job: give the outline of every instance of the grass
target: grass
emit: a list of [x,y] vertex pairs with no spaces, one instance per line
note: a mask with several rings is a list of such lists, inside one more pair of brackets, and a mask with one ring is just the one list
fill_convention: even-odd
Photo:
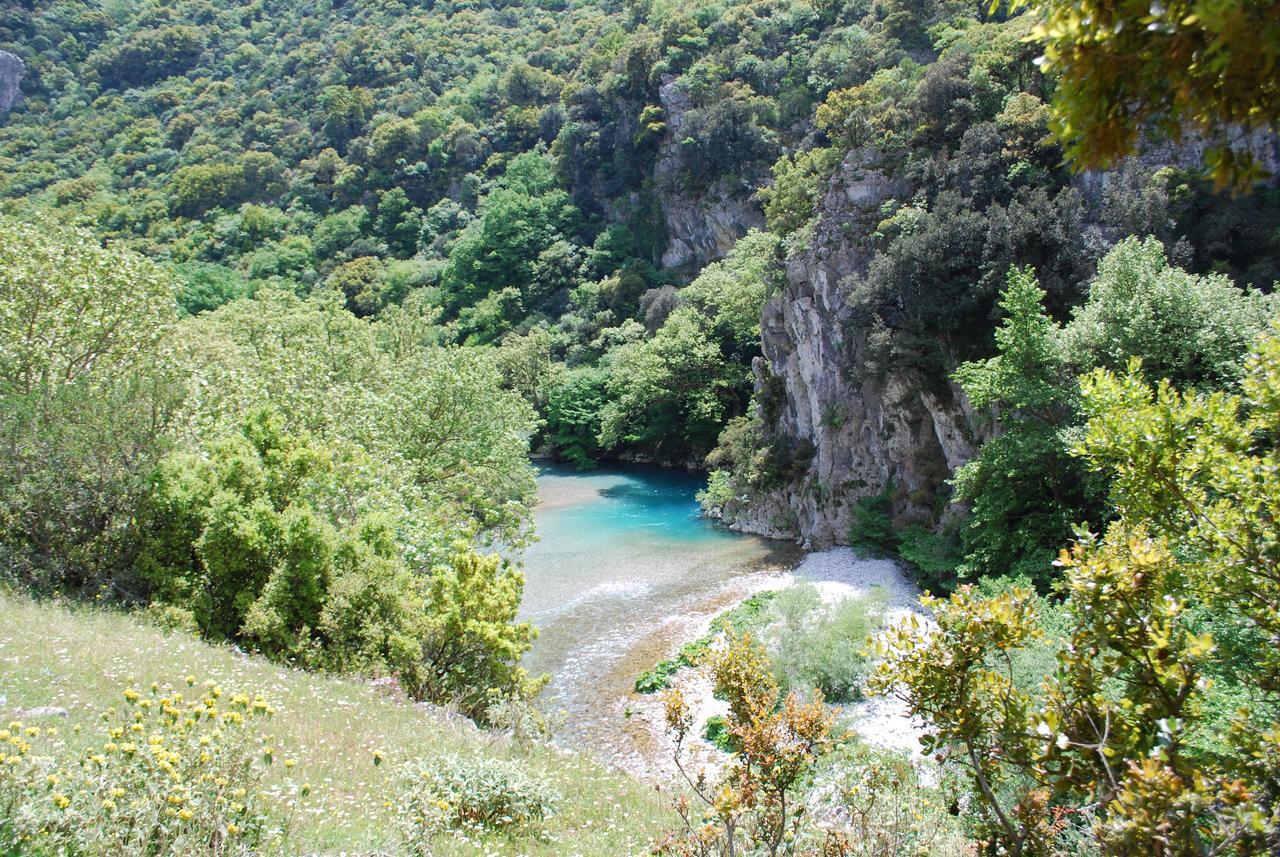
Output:
[[[0,718],[43,705],[66,708],[70,716],[54,720],[69,741],[98,741],[100,712],[121,703],[125,686],[148,687],[152,682],[184,688],[186,675],[217,681],[227,692],[263,693],[277,711],[269,726],[278,758],[296,761],[288,777],[312,785],[297,818],[293,842],[299,854],[397,854],[398,847],[392,822],[395,778],[406,761],[452,754],[517,760],[534,777],[563,798],[560,811],[543,825],[541,835],[510,839],[497,833],[478,843],[444,838],[434,848],[435,855],[624,855],[645,853],[668,815],[665,797],[636,779],[610,771],[590,759],[539,745],[523,747],[423,706],[392,697],[365,682],[314,675],[276,665],[178,633],[166,633],[121,612],[80,605],[41,603],[0,591]],[[275,765],[270,776],[286,777],[283,766]],[[375,750],[385,757],[379,766],[372,764]]]
[[738,605],[713,618],[707,634],[694,641],[685,643],[673,657],[660,661],[637,677],[634,688],[637,693],[648,694],[669,687],[671,677],[679,670],[696,665],[718,635],[727,632],[740,633],[755,626],[776,594],[775,590],[765,590],[744,600]]

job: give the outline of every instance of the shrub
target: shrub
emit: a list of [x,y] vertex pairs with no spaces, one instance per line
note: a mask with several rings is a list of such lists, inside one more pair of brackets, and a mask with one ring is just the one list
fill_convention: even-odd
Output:
[[427,612],[421,645],[422,670],[420,683],[410,688],[415,697],[438,703],[457,703],[468,716],[481,716],[496,694],[508,694],[523,698],[533,698],[550,676],[532,677],[518,664],[538,634],[530,622],[516,622],[524,584],[523,572],[499,555],[479,555],[460,542],[448,563],[433,567],[426,593]]
[[832,848],[833,852],[856,857],[897,857],[901,855],[928,855],[932,857],[956,857],[970,852],[963,820],[948,812],[958,791],[948,779],[937,785],[927,785],[908,755],[874,748],[857,741],[841,745],[821,762],[815,777],[815,790],[831,794],[845,822],[839,844],[843,851]]
[[283,808],[278,794],[267,795],[260,782],[273,753],[256,727],[274,713],[262,696],[226,695],[210,681],[193,697],[154,685],[148,695],[131,688],[124,691],[124,705],[104,712],[104,740],[74,754],[57,738],[57,730],[10,722],[0,736],[0,854],[150,855],[253,855],[283,852],[288,833],[286,809],[308,790],[290,787]]
[[895,551],[898,545],[898,536],[893,526],[891,517],[892,505],[890,494],[891,486],[887,486],[885,490],[877,494],[863,497],[856,501],[849,536],[849,543],[853,546],[881,555]]
[[579,469],[593,468],[602,451],[598,440],[601,424],[601,412],[607,401],[608,371],[600,369],[583,367],[566,372],[549,391],[547,409],[546,443],[555,456],[571,462]]
[[793,156],[786,154],[773,165],[774,184],[759,191],[767,223],[771,231],[783,237],[805,226],[816,215],[816,205],[825,182],[839,164],[844,150],[832,147],[812,149]]
[[775,608],[783,617],[776,653],[772,656],[774,674],[781,689],[804,694],[815,688],[827,699],[834,702],[851,702],[862,698],[861,684],[867,672],[867,661],[863,651],[868,637],[879,627],[884,598],[880,592],[871,597],[847,600],[835,605],[823,606],[814,587],[801,585],[786,591],[775,601]]
[[722,715],[711,715],[705,722],[703,733],[703,738],[724,752],[729,753],[736,753],[740,749],[729,730],[729,724],[727,718]]
[[397,788],[397,818],[401,839],[407,851],[416,857],[426,857],[434,853],[430,843],[433,837],[445,831],[458,831],[472,835],[495,831],[519,832],[537,824],[552,814],[561,799],[543,783],[533,778],[516,761],[446,756],[438,759],[412,761],[403,769]]
[[[783,698],[771,674],[766,653],[747,635],[730,634],[724,645],[709,652],[709,664],[715,690],[729,702],[725,728],[738,749],[732,763],[718,780],[711,782],[702,771],[692,777],[681,760],[695,718],[678,689],[663,694],[667,731],[675,746],[672,760],[701,804],[693,804],[682,794],[673,804],[681,823],[652,846],[652,854],[676,857],[742,853],[757,854],[796,854],[798,841],[818,834],[809,824],[799,793],[816,760],[831,746],[830,731],[834,719],[821,697],[804,703],[793,693]],[[821,854],[840,855],[823,847]]]

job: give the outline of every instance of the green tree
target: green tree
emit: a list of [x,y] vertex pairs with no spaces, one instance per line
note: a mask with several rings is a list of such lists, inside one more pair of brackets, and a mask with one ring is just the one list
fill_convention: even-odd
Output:
[[1280,4],[1270,0],[1229,0],[1213,3],[1184,0],[1155,4],[1140,0],[1109,2],[1105,0],[1017,0],[1012,6],[1033,5],[1046,17],[1035,33],[1044,43],[1044,69],[1059,78],[1053,105],[1055,130],[1065,143],[1068,156],[1082,169],[1110,166],[1134,151],[1143,134],[1151,132],[1180,139],[1189,126],[1211,143],[1206,158],[1219,183],[1248,187],[1263,174],[1252,153],[1232,136],[1239,132],[1267,132],[1280,123],[1280,87],[1275,70],[1280,63]]
[[240,164],[220,163],[207,163],[182,167],[173,174],[171,193],[175,213],[193,217],[201,215],[213,208],[231,205],[240,201],[249,189],[243,168]]
[[632,445],[672,460],[707,455],[726,420],[743,412],[749,396],[749,365],[760,352],[760,314],[767,294],[779,288],[781,275],[777,262],[778,238],[767,232],[751,231],[739,241],[725,260],[708,265],[694,281],[679,293],[682,306],[672,311],[650,340],[621,346],[612,352],[608,398],[602,418],[600,440],[605,449]]
[[247,290],[246,282],[235,271],[225,266],[206,262],[187,262],[174,266],[175,277],[183,284],[176,300],[183,313],[191,315],[210,310],[243,296]]
[[387,244],[392,254],[398,258],[408,258],[416,252],[423,225],[422,211],[412,205],[403,189],[394,188],[381,194],[378,204],[374,228]]
[[453,545],[445,562],[421,576],[410,571],[394,527],[395,511],[378,507],[390,498],[371,495],[360,499],[358,512],[347,505],[346,467],[339,454],[304,433],[289,433],[277,413],[263,408],[249,414],[236,431],[212,443],[199,454],[174,455],[159,467],[139,525],[145,537],[138,567],[155,603],[189,615],[206,638],[237,641],[274,658],[316,669],[394,675],[409,694],[442,703],[460,702],[469,714],[479,715],[493,694],[529,696],[542,685],[517,666],[536,633],[528,623],[515,623],[524,579],[497,556],[479,557],[464,541]]
[[623,347],[614,353],[607,390],[610,399],[601,416],[600,443],[606,448],[637,446],[670,461],[705,455],[713,446],[720,429],[747,378],[745,370],[726,361],[717,344],[710,340],[704,318],[692,310],[682,309],[674,312],[652,340]]
[[1212,388],[1229,388],[1237,386],[1250,343],[1280,312],[1280,299],[1273,295],[1239,289],[1229,278],[1219,274],[1196,276],[1168,263],[1162,245],[1153,238],[1128,238],[1108,252],[1091,283],[1088,302],[1076,310],[1066,328],[1064,346],[1074,366],[1084,369],[1099,367],[1122,370],[1132,356],[1142,357],[1145,375],[1154,380],[1165,378],[1180,387],[1194,385]]
[[769,231],[783,237],[802,228],[813,219],[817,211],[817,203],[824,184],[838,166],[842,153],[837,147],[811,149],[793,156],[785,155],[774,164],[772,169],[774,180],[772,187],[763,188],[759,191]]
[[1061,329],[1044,313],[1044,296],[1031,269],[1012,269],[1000,305],[1006,318],[995,333],[998,357],[964,364],[954,373],[976,410],[998,414],[999,431],[984,443],[978,455],[955,473],[955,501],[972,505],[961,535],[965,558],[962,574],[972,579],[984,575],[1009,575],[1027,578],[1044,588],[1052,578],[1052,562],[1056,549],[1069,537],[1072,528],[1099,499],[1087,486],[1083,467],[1069,455],[1069,434],[1076,417],[1073,377],[1060,350]]
[[337,259],[363,236],[369,228],[370,219],[367,210],[361,206],[352,206],[344,210],[327,215],[316,225],[312,238],[317,259]]
[[45,221],[30,223],[0,217],[0,540],[18,574],[49,573],[48,584],[73,588],[110,579],[129,561],[128,523],[145,488],[146,474],[168,447],[181,389],[168,365],[165,348],[176,323],[175,280],[163,267],[117,245],[104,247],[90,235]]
[[193,386],[186,418],[191,434],[207,438],[228,432],[253,409],[269,404],[284,417],[289,432],[306,431],[353,463],[348,479],[351,496],[394,494],[400,532],[425,565],[438,560],[456,537],[499,538],[518,544],[527,521],[534,486],[526,455],[536,416],[516,391],[506,390],[492,355],[477,349],[436,347],[407,311],[379,326],[350,314],[330,291],[304,299],[287,292],[262,290],[249,300],[236,302],[184,322],[179,359]]
[[572,236],[578,228],[579,213],[566,192],[556,186],[556,178],[547,156],[531,151],[512,160],[502,178],[481,202],[481,216],[465,228],[450,251],[442,282],[448,304],[454,310],[475,304],[486,296],[508,287],[517,288],[527,310],[535,308],[543,296],[538,293],[540,256],[563,239]]
[[608,400],[609,375],[606,370],[594,367],[580,367],[567,371],[549,391],[547,406],[545,440],[551,452],[556,456],[572,463],[580,469],[593,468],[604,451],[599,442],[604,410]]

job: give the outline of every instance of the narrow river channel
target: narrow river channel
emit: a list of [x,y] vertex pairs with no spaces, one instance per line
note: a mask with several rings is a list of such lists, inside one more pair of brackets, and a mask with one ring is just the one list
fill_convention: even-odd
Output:
[[522,612],[542,633],[525,660],[531,672],[550,672],[552,679],[542,698],[543,708],[563,718],[557,741],[636,771],[652,767],[652,731],[628,716],[638,701],[631,691],[637,675],[704,630],[709,618],[759,588],[765,578],[790,568],[803,556],[793,544],[730,532],[701,517],[695,495],[703,482],[690,474],[651,467],[609,467],[583,472],[555,465],[540,466],[535,522],[541,539],[523,555],[526,580]]

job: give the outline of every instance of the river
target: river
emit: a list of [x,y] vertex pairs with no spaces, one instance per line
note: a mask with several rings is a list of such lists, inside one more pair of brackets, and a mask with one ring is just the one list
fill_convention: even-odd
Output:
[[535,522],[541,539],[524,553],[525,586],[522,614],[540,629],[540,636],[524,661],[532,672],[549,672],[552,678],[540,701],[544,709],[562,719],[556,738],[562,745],[589,752],[636,772],[654,769],[654,724],[628,715],[646,702],[632,692],[635,676],[675,650],[684,641],[701,634],[710,618],[760,588],[766,579],[793,566],[803,555],[794,544],[730,532],[701,517],[695,495],[703,480],[690,474],[653,467],[613,466],[582,472],[554,464],[540,467]]

